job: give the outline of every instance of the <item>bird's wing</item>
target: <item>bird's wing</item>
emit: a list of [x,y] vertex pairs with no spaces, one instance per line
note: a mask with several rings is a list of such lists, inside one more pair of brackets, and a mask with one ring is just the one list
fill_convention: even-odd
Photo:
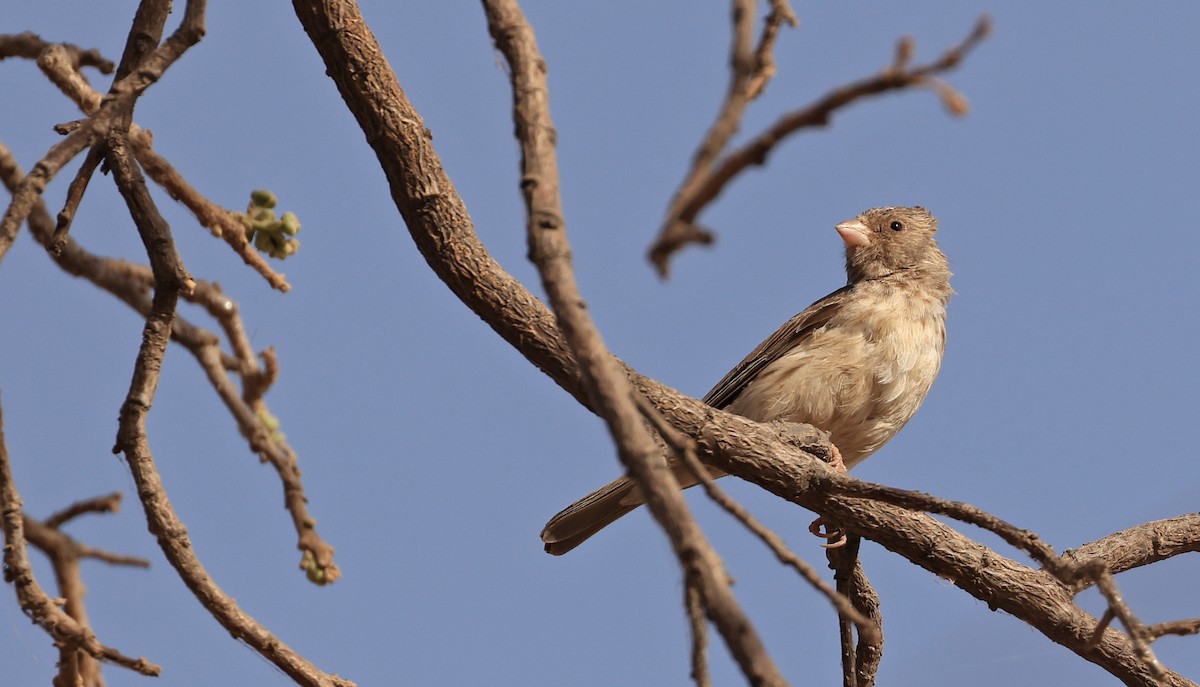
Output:
[[828,323],[841,309],[852,286],[848,285],[822,298],[789,320],[757,347],[710,390],[703,399],[705,403],[717,408],[724,408],[735,400],[752,380],[766,367],[808,339],[814,331]]

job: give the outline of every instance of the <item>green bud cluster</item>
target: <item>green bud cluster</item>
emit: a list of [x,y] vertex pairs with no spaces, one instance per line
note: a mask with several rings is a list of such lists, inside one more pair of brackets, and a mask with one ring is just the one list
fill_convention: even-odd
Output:
[[300,242],[292,237],[299,231],[301,225],[296,215],[292,212],[286,212],[281,217],[277,216],[274,209],[277,203],[276,196],[268,190],[256,190],[251,193],[251,201],[243,221],[247,229],[247,237],[259,251],[278,259],[284,259],[298,251]]
[[314,555],[309,550],[305,550],[302,556],[300,567],[305,573],[308,580],[313,583],[322,586],[330,582],[325,570],[319,566]]

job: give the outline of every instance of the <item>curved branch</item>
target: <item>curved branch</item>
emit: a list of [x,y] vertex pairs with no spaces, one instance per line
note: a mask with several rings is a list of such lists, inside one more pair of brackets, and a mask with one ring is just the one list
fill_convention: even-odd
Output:
[[[169,500],[149,447],[145,423],[155,396],[180,294],[194,292],[195,285],[176,249],[170,229],[155,206],[144,179],[130,149],[129,136],[134,101],[132,97],[103,142],[106,159],[146,250],[155,287],[130,385],[120,411],[117,438],[112,451],[124,453],[150,528],[171,565],[206,610],[234,637],[241,640],[302,685],[317,687],[351,687],[351,682],[323,672],[283,642],[243,610],[213,580],[194,553],[185,528]],[[139,56],[139,20],[151,3],[145,3],[140,7],[118,74],[135,62],[140,66],[114,86],[114,90],[130,80],[152,76],[155,57],[167,56],[167,65],[174,49],[176,57],[203,34],[204,0],[189,0],[181,28],[144,61]]]

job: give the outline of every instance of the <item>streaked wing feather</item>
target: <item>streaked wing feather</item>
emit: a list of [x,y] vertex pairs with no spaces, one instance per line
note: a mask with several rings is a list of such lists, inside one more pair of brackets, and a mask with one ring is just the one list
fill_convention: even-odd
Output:
[[846,286],[822,298],[789,320],[757,347],[715,385],[702,400],[715,408],[724,408],[734,401],[751,381],[766,367],[802,343],[816,330],[828,323],[840,310],[851,287]]

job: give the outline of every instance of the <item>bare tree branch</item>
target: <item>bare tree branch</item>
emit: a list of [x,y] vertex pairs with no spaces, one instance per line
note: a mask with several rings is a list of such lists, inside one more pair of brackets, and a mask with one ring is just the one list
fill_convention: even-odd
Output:
[[1153,640],[1168,635],[1180,635],[1178,636],[1200,634],[1200,619],[1189,619],[1191,620],[1172,621],[1154,624],[1147,627],[1146,630],[1147,635]]
[[691,677],[698,687],[712,687],[711,676],[708,669],[708,657],[707,648],[708,644],[707,625],[703,604],[697,585],[693,584],[689,579],[685,578],[684,593],[684,602],[688,620],[691,639]]
[[857,612],[870,619],[877,632],[867,635],[859,628],[856,642],[853,627],[846,616],[839,615],[839,632],[843,669],[843,687],[870,687],[874,684],[877,671],[882,658],[883,634],[879,598],[867,579],[858,555],[862,539],[857,535],[848,535],[846,546],[826,549],[829,566],[835,572],[835,580],[838,593],[848,599]]
[[[263,425],[274,420],[261,399],[278,369],[271,352],[264,353],[269,369],[261,370],[247,340],[233,301],[201,281],[198,292],[183,295],[203,305],[222,324],[240,361],[233,362],[219,350],[216,337],[177,319],[172,329],[173,336],[191,350],[237,420],[241,433],[249,439],[252,449],[274,465],[284,484],[285,503],[294,521],[303,555],[302,567],[313,581],[323,584],[335,581],[341,574],[333,560],[333,549],[315,532],[315,519],[309,515],[295,455],[275,431],[268,431]],[[84,276],[115,293],[145,316],[150,310],[149,288],[154,284],[150,271],[124,262],[112,270],[112,261],[92,257],[77,247],[63,256],[68,225],[100,153],[94,148],[72,187],[52,239],[35,229],[42,223],[29,218],[36,238],[47,247],[65,270]],[[239,254],[274,286],[286,292],[288,286],[247,243],[246,229],[235,215],[201,197],[166,160],[152,151],[150,133],[131,125],[139,162],[174,198],[183,200],[203,224],[224,237]],[[94,120],[101,98],[77,72],[77,63],[61,58],[65,51],[43,42],[38,46],[40,67]],[[154,49],[167,15],[165,3],[143,3],[135,20],[130,44],[140,43],[145,53]],[[6,184],[14,188],[23,178],[7,150],[0,147],[0,167],[4,167]],[[241,399],[233,392],[225,368],[235,370],[243,379]],[[139,54],[127,50],[117,76],[130,73]],[[203,26],[181,27],[176,36],[200,36]],[[196,7],[184,19],[195,23],[203,14],[203,7]],[[74,132],[93,121],[89,118],[71,128]]]
[[781,537],[764,525],[716,484],[715,480],[696,455],[695,442],[668,423],[644,397],[639,397],[639,404],[643,414],[671,449],[676,457],[687,465],[705,491],[707,496],[737,520],[764,543],[781,563],[792,568],[811,586],[830,601],[840,616],[857,626],[860,633],[876,642],[881,642],[879,626],[856,609],[847,596],[830,586],[813,568],[788,548]]
[[[263,276],[273,288],[286,292],[291,288],[283,275],[276,273],[248,240],[248,228],[239,215],[211,202],[190,185],[167,160],[153,150],[153,140],[149,131],[131,125],[131,140],[139,163],[151,178],[192,212],[202,225],[227,242],[246,264]],[[91,87],[80,71],[80,60],[68,44],[44,44],[37,58],[40,69],[87,115],[96,115],[104,98]],[[88,155],[71,185],[64,208],[59,214],[54,240],[50,245],[50,250],[61,250],[62,243],[89,180],[101,157],[94,148]],[[203,26],[187,28],[181,27],[176,35],[181,43],[187,40],[198,40],[203,33]],[[148,34],[142,37],[151,43],[158,36]],[[131,67],[123,63],[119,75],[126,73]],[[199,7],[192,14],[202,16],[203,10]],[[190,21],[198,21],[195,15]]]
[[47,184],[67,163],[91,144],[96,119],[89,119],[88,123],[76,130],[50,149],[44,157],[36,163],[31,171],[12,192],[12,198],[0,222],[0,261],[4,257],[15,239],[20,227],[41,195]]
[[[1172,518],[1140,524],[1064,552],[1062,558],[1068,562],[1081,565],[1093,559],[1101,559],[1106,562],[1111,573],[1115,574],[1161,561],[1183,553],[1200,552],[1200,514],[1193,513]],[[1077,592],[1089,587],[1093,580],[1079,579],[1073,589]]]
[[[1028,568],[975,542],[926,515],[904,511],[890,504],[841,495],[823,494],[819,483],[854,479],[823,468],[816,474],[806,466],[814,462],[806,454],[780,445],[779,435],[765,428],[739,427],[714,411],[694,411],[672,400],[676,412],[671,417],[683,431],[700,437],[700,446],[709,451],[709,464],[755,483],[783,498],[830,516],[849,530],[874,541],[957,586],[994,608],[1000,608],[1024,621],[1055,642],[1059,643],[1132,685],[1189,685],[1193,683],[1169,671],[1160,680],[1125,635],[1109,630],[1098,644],[1091,641],[1098,621],[1075,604],[1069,584],[1050,572]],[[1071,568],[1063,563],[1063,575]]]
[[[134,659],[100,643],[85,622],[77,620],[56,605],[44,591],[34,575],[27,553],[25,525],[21,499],[14,481],[3,431],[3,417],[0,411],[0,525],[3,529],[5,541],[3,557],[5,581],[14,584],[19,605],[26,614],[50,635],[63,651],[81,651],[98,660],[110,662],[146,675],[158,675],[161,669],[143,658]],[[77,674],[80,668],[72,663],[67,670]],[[81,593],[73,593],[69,597],[81,598]]]
[[243,259],[244,263],[256,271],[274,288],[285,293],[291,289],[284,275],[275,272],[263,257],[247,239],[247,228],[239,215],[209,200],[187,182],[181,174],[163,157],[153,150],[151,133],[143,129],[133,134],[130,139],[138,161],[148,176],[168,192],[173,199],[180,202],[193,213],[199,223],[224,240]]
[[559,194],[554,128],[550,116],[545,62],[538,49],[532,29],[515,0],[483,0],[490,34],[510,65],[513,88],[513,116],[523,156],[521,185],[527,206],[530,255],[538,269],[561,331],[580,366],[583,385],[597,412],[605,420],[617,446],[619,459],[639,486],[653,515],[666,532],[686,577],[697,591],[702,605],[752,685],[786,684],[750,621],[732,594],[731,580],[717,554],[691,516],[680,489],[639,412],[630,383],[616,360],[609,354],[584,305],[574,277]]
[[35,33],[24,32],[20,34],[0,35],[0,60],[10,57],[21,57],[26,59],[35,60],[51,45],[61,45],[70,55],[70,59],[76,71],[85,67],[95,68],[103,74],[112,74],[116,66],[96,49],[85,50],[71,43],[54,44],[48,43]]
[[[728,153],[717,162],[717,152],[709,151],[707,146],[720,142],[722,151],[728,141],[705,139],[688,176],[673,200],[659,235],[649,252],[650,259],[662,277],[668,273],[670,256],[690,243],[710,243],[713,234],[695,224],[700,212],[720,194],[732,179],[750,166],[762,165],[778,143],[788,136],[802,129],[827,125],[836,112],[866,97],[917,86],[933,88],[953,115],[961,115],[966,113],[966,100],[946,84],[936,79],[937,75],[953,69],[990,33],[990,19],[985,16],[980,18],[970,34],[936,61],[910,68],[908,62],[912,52],[912,40],[905,38],[898,45],[895,61],[877,75],[835,89],[811,105],[785,115],[745,145]],[[740,117],[740,110],[728,105],[733,93],[727,99],[721,117]],[[737,130],[735,121],[724,126]]]
[[[284,489],[284,501],[298,536],[298,545],[302,552],[302,567],[313,581],[323,584],[337,581],[341,571],[333,560],[334,550],[317,532],[315,518],[310,514],[296,454],[279,436],[264,426],[264,420],[273,416],[262,397],[278,370],[271,350],[262,353],[267,369],[261,368],[246,336],[236,303],[213,284],[198,279],[187,299],[202,306],[219,321],[236,355],[222,353],[218,336],[176,315],[171,328],[172,339],[181,344],[194,356],[235,420],[242,435],[247,438],[250,449],[272,465],[279,475]],[[150,313],[153,276],[148,268],[121,260],[93,256],[69,237],[65,237],[57,252],[49,251],[55,261],[65,272],[83,277],[120,299],[144,317]],[[33,238],[48,248],[56,228],[42,201],[37,198],[27,219]],[[0,181],[10,189],[16,188],[24,177],[10,151],[0,142]],[[242,393],[236,393],[229,370],[242,378]]]
[[731,75],[729,88],[715,120],[695,152],[690,169],[672,201],[667,221],[648,255],[662,277],[668,273],[670,255],[689,243],[710,244],[714,239],[713,234],[690,221],[674,221],[670,218],[681,217],[686,203],[705,182],[710,170],[739,128],[745,108],[764,91],[775,70],[773,49],[778,30],[785,23],[795,27],[797,20],[786,0],[772,0],[770,12],[763,23],[763,31],[757,46],[753,45],[753,29],[756,18],[757,2],[753,0],[733,0],[733,39],[730,63]]
[[146,419],[154,398],[180,292],[188,289],[191,281],[177,253],[168,227],[155,208],[124,137],[127,133],[116,129],[106,140],[107,156],[115,181],[125,200],[147,250],[155,280],[155,289],[129,391],[120,413],[120,424],[114,452],[123,452],[133,475],[149,526],[168,560],[197,599],[232,636],[244,642],[273,663],[301,685],[328,687],[354,685],[349,681],[323,672],[276,637],[248,614],[212,580],[194,553],[185,528],[170,503],[150,451],[145,427]]
[[[62,532],[59,526],[84,513],[112,513],[119,509],[121,494],[113,494],[77,502],[41,522],[25,514],[23,522],[25,535],[28,542],[43,552],[50,560],[55,576],[64,611],[83,628],[91,628],[84,600],[86,590],[82,581],[80,562],[82,558],[91,558],[118,565],[148,568],[149,562],[141,558],[110,553],[84,545]],[[65,646],[60,648],[59,673],[55,680],[55,685],[82,685],[90,687],[103,685],[99,663],[84,651]]]
[[57,530],[63,525],[77,517],[89,513],[115,513],[119,510],[123,495],[119,492],[114,492],[103,496],[74,502],[64,509],[56,512],[44,520],[42,524],[49,528]]
[[[150,284],[143,269],[126,264],[109,283],[120,282],[120,295],[132,305],[146,309],[146,325],[129,392],[122,408],[115,451],[123,452],[134,476],[149,524],[169,561],[202,604],[234,636],[246,642],[303,685],[352,685],[349,681],[322,673],[247,615],[209,577],[193,553],[184,528],[170,504],[154,464],[145,432],[145,418],[153,401],[167,343],[174,334],[184,338],[185,326],[176,331],[175,308],[181,294],[192,294],[196,287],[175,249],[170,231],[154,206],[131,151],[130,134],[133,106],[137,96],[203,35],[204,1],[189,0],[180,28],[160,46],[156,46],[171,3],[160,0],[145,0],[139,7],[112,91],[81,125],[74,128],[67,140],[87,138],[85,144],[101,147],[149,256],[153,290],[148,306],[144,303]],[[31,210],[40,206],[38,195],[45,184],[30,183],[31,175],[23,179],[12,160],[0,160],[6,179],[16,187],[0,236],[9,238]],[[239,367],[254,381],[245,388],[246,398],[227,399],[228,404],[255,404],[275,372],[269,358],[267,373],[261,373],[252,359]],[[219,367],[222,379],[212,381],[219,391],[228,387],[224,374],[227,363],[214,344],[216,337],[201,335],[209,370]],[[255,426],[260,434],[251,440],[265,446],[273,442],[263,439],[261,422],[240,417],[242,426]],[[82,257],[68,242],[62,242],[68,260]],[[86,111],[87,88],[72,91]],[[302,509],[293,516],[307,520],[304,526],[311,533],[312,521]],[[237,339],[241,329],[225,320],[232,339]],[[52,243],[52,232],[42,226],[42,241]],[[202,290],[211,301],[219,291],[211,288]],[[249,347],[236,340],[235,346],[243,355]],[[47,169],[44,158],[38,169]]]

